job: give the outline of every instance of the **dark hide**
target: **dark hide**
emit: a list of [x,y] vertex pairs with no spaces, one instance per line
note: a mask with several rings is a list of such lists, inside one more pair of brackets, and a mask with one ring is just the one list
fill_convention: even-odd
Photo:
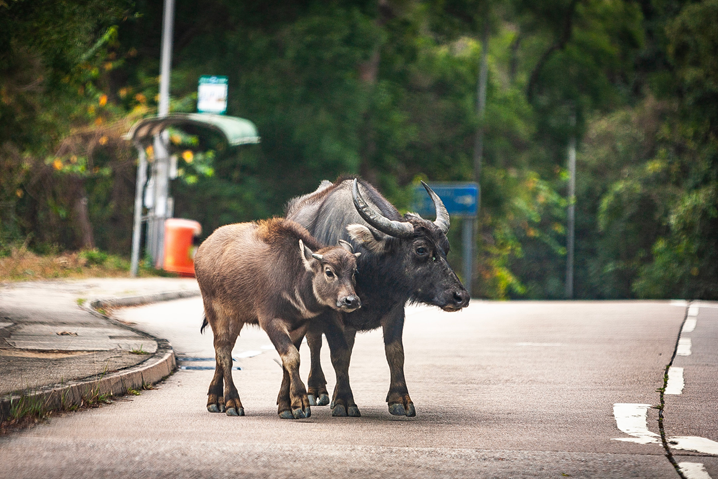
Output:
[[387,397],[390,413],[398,415],[416,415],[405,383],[403,367],[404,355],[402,339],[404,318],[404,306],[408,301],[436,305],[447,311],[457,311],[468,305],[469,295],[448,263],[446,257],[449,251],[449,243],[445,233],[434,223],[414,214],[402,215],[366,181],[358,180],[360,194],[372,208],[389,220],[410,224],[412,228],[399,225],[410,232],[400,237],[388,235],[371,226],[358,212],[352,198],[352,179],[340,179],[335,184],[324,181],[316,192],[292,200],[288,205],[286,217],[303,225],[320,241],[331,245],[342,239],[352,242],[355,250],[362,253],[358,260],[357,293],[362,299],[362,309],[350,315],[343,315],[344,331],[337,329],[332,321],[317,321],[308,331],[308,341],[312,357],[312,364],[309,380],[309,400],[317,399],[320,405],[328,403],[325,378],[319,360],[322,331],[326,334],[332,355],[332,360],[337,376],[337,383],[332,402],[334,415],[359,415],[348,380],[348,366],[355,334],[360,331],[383,327],[386,357],[391,370],[391,383]]

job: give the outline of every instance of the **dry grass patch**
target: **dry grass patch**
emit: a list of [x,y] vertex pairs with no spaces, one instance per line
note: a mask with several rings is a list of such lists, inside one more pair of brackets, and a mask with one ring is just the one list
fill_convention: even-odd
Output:
[[[63,278],[109,277],[129,277],[130,262],[122,257],[111,255],[95,249],[44,255],[39,255],[29,250],[24,246],[11,247],[7,253],[0,257],[0,281],[26,281]],[[167,275],[167,273],[147,267],[146,262],[142,261],[140,265],[139,276],[148,276]]]

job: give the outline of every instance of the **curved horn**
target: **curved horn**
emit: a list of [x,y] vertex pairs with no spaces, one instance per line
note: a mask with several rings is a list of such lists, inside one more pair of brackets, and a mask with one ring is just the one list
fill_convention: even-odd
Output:
[[396,237],[407,237],[414,233],[414,229],[410,223],[391,220],[379,213],[369,206],[359,192],[358,184],[358,180],[354,179],[352,187],[352,196],[354,204],[358,212],[367,223],[385,234]]
[[439,196],[422,180],[421,183],[427,192],[430,196],[434,205],[436,213],[436,219],[434,223],[445,235],[448,231],[450,226],[450,218],[448,212]]

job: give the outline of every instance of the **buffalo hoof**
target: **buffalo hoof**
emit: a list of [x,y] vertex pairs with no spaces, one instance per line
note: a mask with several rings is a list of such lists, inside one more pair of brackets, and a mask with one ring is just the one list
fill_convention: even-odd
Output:
[[211,413],[219,413],[220,411],[220,409],[218,405],[216,404],[209,404],[211,405],[207,405],[207,410]]
[[294,419],[294,416],[291,410],[285,410],[279,413],[279,417],[282,419]]
[[315,396],[312,394],[308,394],[307,396],[309,405],[312,406],[317,406],[317,404],[315,400]]
[[345,417],[348,415],[344,406],[340,404],[341,405],[335,405],[332,410],[332,416],[335,417]]
[[320,395],[316,405],[320,406],[324,406],[329,404],[330,402],[328,395],[324,393],[323,393],[321,394]]
[[389,411],[391,415],[398,416],[406,416],[406,411],[403,405],[401,404],[395,403],[389,405]]
[[353,406],[349,406],[347,412],[349,417],[361,417],[361,414],[357,406],[355,405]]
[[295,419],[300,419],[307,418],[311,416],[311,411],[310,407],[306,407],[306,411],[301,409],[301,408],[294,409],[292,410],[292,414]]
[[408,407],[406,409],[403,404],[398,403],[389,404],[389,411],[391,415],[398,416],[403,416],[412,417],[416,416],[416,411],[413,403],[409,403]]
[[227,409],[226,410],[226,415],[229,416],[244,416],[244,409],[241,407],[237,408],[231,407]]

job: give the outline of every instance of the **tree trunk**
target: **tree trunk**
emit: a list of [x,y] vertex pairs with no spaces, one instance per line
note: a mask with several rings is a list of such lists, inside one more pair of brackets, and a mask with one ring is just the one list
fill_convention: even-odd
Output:
[[92,226],[89,218],[88,201],[87,195],[84,186],[81,185],[79,189],[79,195],[75,202],[74,209],[76,222],[80,233],[81,245],[82,249],[94,249],[95,247],[94,238],[92,230]]

